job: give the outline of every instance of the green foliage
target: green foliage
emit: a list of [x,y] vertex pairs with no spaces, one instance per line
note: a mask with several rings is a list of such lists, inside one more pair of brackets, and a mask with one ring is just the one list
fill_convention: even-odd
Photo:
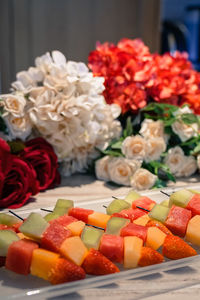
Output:
[[9,141],[7,142],[10,147],[11,151],[11,153],[16,154],[22,151],[23,151],[23,150],[25,147],[25,145],[22,141],[18,140],[16,141]]
[[8,130],[4,120],[2,116],[4,111],[3,106],[1,106],[1,103],[2,99],[0,99],[0,131],[4,133],[4,134],[8,134]]

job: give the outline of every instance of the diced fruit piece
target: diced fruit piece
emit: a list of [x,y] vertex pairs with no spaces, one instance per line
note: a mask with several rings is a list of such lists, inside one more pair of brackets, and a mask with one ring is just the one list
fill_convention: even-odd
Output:
[[70,208],[68,211],[68,215],[73,217],[86,223],[88,223],[88,216],[94,212],[94,210],[87,209],[76,207],[74,208]]
[[139,193],[133,190],[130,190],[128,194],[126,196],[124,200],[129,203],[130,203],[131,206],[132,204],[132,202],[140,198],[141,196]]
[[33,250],[31,265],[31,266],[30,270],[31,274],[39,277],[45,280],[48,280],[49,278],[49,273],[51,270],[56,264],[59,259],[59,254],[40,248]]
[[64,216],[61,216],[55,220],[50,221],[50,223],[56,222],[63,226],[64,227],[66,227],[73,222],[75,222],[79,220],[71,216],[66,215],[62,215]]
[[169,235],[169,234],[172,235],[172,233],[165,225],[160,222],[156,220],[152,220],[150,219],[146,225],[148,227],[154,227],[154,226],[158,228],[166,234]]
[[29,237],[33,237],[34,239],[38,239],[38,241],[41,239],[42,235],[45,231],[49,225],[49,223],[45,221],[45,220],[40,214],[32,212],[20,227],[19,229],[20,231],[21,232]]
[[0,230],[10,230],[15,232],[15,229],[13,227],[2,224],[0,224]]
[[194,195],[193,195],[186,207],[186,208],[192,212],[192,216],[199,215],[200,215],[200,194],[196,194]]
[[88,224],[95,226],[100,227],[105,229],[107,225],[107,223],[110,218],[110,216],[106,214],[98,212],[94,212],[88,216]]
[[162,254],[166,257],[170,259],[179,259],[191,256],[197,255],[197,252],[189,245],[180,238],[181,237],[171,235],[167,235],[164,242],[162,252]]
[[123,218],[116,217],[112,217],[108,222],[106,228],[106,234],[120,235],[120,233],[123,227],[125,227],[129,222],[130,224],[130,220]]
[[111,235],[109,234],[104,234],[101,239],[99,250],[99,251],[109,259],[114,262],[118,262],[121,263],[123,262],[124,248],[123,241],[123,237]]
[[164,261],[164,257],[160,253],[153,249],[148,247],[142,247],[141,254],[139,261],[138,260],[138,265],[142,267],[151,265],[156,264],[162,263]]
[[155,219],[161,222],[162,223],[164,223],[167,218],[168,214],[169,214],[170,208],[163,206],[159,204],[155,204],[151,211],[150,210],[149,216],[150,218]]
[[12,229],[17,233],[19,232],[19,227],[24,223],[21,221],[12,225]]
[[117,217],[125,218],[130,220],[132,222],[136,219],[137,219],[142,216],[147,214],[146,212],[138,208],[132,209],[133,208],[128,208],[130,209],[122,210],[121,212],[113,214],[112,216]]
[[60,249],[60,253],[66,258],[78,265],[80,266],[83,262],[88,252],[87,248],[86,247],[79,236],[73,236],[75,237],[70,237],[65,240],[62,244]]
[[101,253],[98,251],[94,249],[91,249],[85,259],[82,266],[86,273],[92,275],[104,275],[119,272],[119,270],[117,266]]
[[21,222],[17,217],[9,215],[5,213],[0,213],[0,224],[5,224],[3,225],[11,226],[17,223],[20,223]]
[[14,272],[19,274],[28,275],[30,272],[30,268],[32,257],[33,250],[38,248],[38,244],[30,240],[26,239],[22,239],[14,242],[9,246],[7,254],[6,259],[5,267],[10,270]]
[[50,281],[52,285],[53,284],[58,284],[84,279],[85,277],[85,272],[82,267],[78,266],[75,264],[65,259],[61,258],[59,258],[51,269],[48,274],[48,281]]
[[128,236],[136,236],[143,240],[144,243],[146,241],[147,233],[147,227],[146,227],[132,223],[129,223],[126,227],[122,228],[120,235],[123,237]]
[[140,259],[142,247],[143,245],[143,240],[135,236],[128,236],[124,237],[124,267],[127,268],[133,268],[137,267],[139,259]]
[[64,241],[67,238],[71,236],[71,233],[69,229],[65,229],[61,224],[55,221],[56,222],[51,223],[43,234],[41,241],[41,247],[48,250],[55,252],[59,252],[60,250],[61,245]]
[[74,236],[80,236],[85,226],[85,223],[82,221],[77,221],[73,222],[67,225],[66,228],[68,228],[71,232],[73,237]]
[[192,217],[189,222],[187,227],[186,236],[187,241],[191,242],[193,244],[200,246],[200,215],[195,215],[197,216]]
[[48,222],[52,220],[54,220],[60,217],[59,216],[59,215],[53,212],[52,212],[48,213],[48,214],[44,216],[44,219]]
[[170,195],[169,203],[169,207],[171,207],[174,203],[174,205],[182,207],[186,207],[191,198],[192,198],[193,194],[193,193],[186,189],[184,189],[177,191]]
[[74,206],[74,202],[72,200],[62,199],[58,199],[55,206],[53,211],[54,213],[59,215],[60,216],[61,216],[68,213],[68,210]]
[[108,205],[106,209],[106,213],[109,215],[112,215],[113,213],[117,213],[123,210],[124,209],[130,208],[131,204],[127,202],[124,200],[120,199],[116,199],[114,200]]
[[19,238],[16,233],[10,230],[1,230],[0,233],[0,256],[6,256],[7,254],[8,249],[11,244],[15,241],[18,241],[19,239]]
[[103,230],[99,229],[89,226],[85,226],[81,235],[81,238],[85,246],[89,249],[93,248],[97,250],[99,249],[99,246],[101,238],[104,232]]
[[153,200],[145,196],[143,196],[133,202],[132,203],[132,208],[137,208],[137,206],[141,207],[145,209],[150,210],[152,209],[156,202]]
[[163,206],[169,207],[169,199],[165,200],[164,200],[159,204]]
[[163,245],[166,235],[165,233],[158,228],[156,227],[148,227],[146,243],[146,246],[154,249],[155,250],[156,250],[161,246]]
[[165,222],[165,224],[173,234],[183,237],[185,236],[186,231],[188,223],[191,218],[191,211],[188,210],[184,208],[173,205],[171,208],[167,218]]
[[138,225],[145,226],[148,222],[150,219],[148,215],[146,214],[142,216],[133,221],[133,223]]

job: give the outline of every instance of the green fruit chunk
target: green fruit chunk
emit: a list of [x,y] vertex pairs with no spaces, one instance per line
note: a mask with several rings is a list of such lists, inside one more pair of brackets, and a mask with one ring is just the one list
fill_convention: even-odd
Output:
[[0,224],[9,225],[7,226],[12,226],[12,225],[20,222],[20,221],[17,217],[9,215],[4,213],[0,213]]
[[188,202],[189,202],[193,195],[193,193],[188,190],[184,189],[183,189],[181,190],[180,190],[174,193],[170,196],[169,206],[171,207],[173,204],[177,206],[183,207],[183,208],[187,206]]
[[85,226],[82,232],[81,237],[82,240],[86,247],[89,249],[93,248],[97,250],[99,249],[99,245],[101,240],[102,234],[103,236],[104,231],[93,227],[87,226]]
[[19,238],[16,233],[10,230],[0,230],[0,256],[6,256],[7,254],[8,249],[9,247],[12,243],[12,242],[20,240],[19,239]]
[[21,226],[19,227],[19,231],[23,233],[25,235],[32,238],[39,240],[41,239],[42,235],[45,231],[49,225],[49,223],[38,213],[33,213],[35,212],[31,213]]
[[154,206],[148,215],[149,215],[150,218],[157,220],[163,223],[164,223],[167,218],[168,214],[169,214],[170,208],[164,206],[159,204],[155,204]]
[[54,208],[53,212],[58,215],[61,216],[68,213],[68,210],[72,207],[74,207],[74,202],[71,200],[62,199],[58,199]]
[[166,207],[169,207],[169,199],[165,200],[164,200],[159,204]]
[[200,191],[189,189],[187,190],[194,194],[200,194]]
[[130,190],[128,194],[126,196],[124,200],[130,204],[131,206],[132,204],[132,202],[140,198],[141,196],[140,194],[133,190]]
[[121,229],[127,225],[129,222],[130,224],[130,220],[123,218],[117,217],[113,217],[111,218],[110,218],[107,224],[106,229],[106,234],[119,235],[120,235],[120,233]]
[[61,216],[53,212],[49,213],[48,214],[44,216],[45,221],[49,222],[50,221],[56,219],[60,217]]
[[124,200],[118,199],[116,199],[112,201],[108,206],[106,210],[106,211],[108,215],[113,215],[111,214],[116,213],[122,211],[123,209],[127,209],[130,208],[131,205],[127,202]]

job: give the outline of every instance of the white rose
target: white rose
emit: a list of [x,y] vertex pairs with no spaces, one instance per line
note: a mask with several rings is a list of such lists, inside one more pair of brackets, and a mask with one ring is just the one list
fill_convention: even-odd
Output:
[[179,170],[183,165],[185,160],[185,156],[183,150],[178,146],[175,147],[170,149],[169,149],[168,153],[164,160],[165,163],[169,168],[172,173],[173,174],[174,174],[179,171]]
[[146,141],[147,145],[146,150],[146,154],[145,161],[148,162],[155,160],[161,159],[160,158],[161,154],[166,150],[166,144],[163,138],[162,138],[156,137],[158,138],[151,138]]
[[188,177],[195,173],[197,169],[197,163],[196,159],[192,156],[185,156],[184,161],[184,163],[181,168],[177,171],[175,175],[177,176],[175,177]]
[[138,135],[134,136],[129,136],[123,141],[121,150],[125,157],[129,159],[135,159],[142,160],[145,158],[146,154],[146,142],[144,138]]
[[26,105],[26,101],[24,97],[21,95],[7,94],[9,95],[1,95],[1,99],[2,98],[4,103],[4,107],[5,111],[10,113],[15,117],[20,117],[24,115],[24,109]]
[[28,115],[26,115],[22,117],[14,117],[13,115],[9,115],[4,119],[7,126],[9,130],[9,132],[12,138],[19,138],[23,140],[24,140],[30,135],[32,128]]
[[130,160],[123,157],[112,157],[108,162],[108,173],[110,177],[111,181],[115,182],[116,183],[128,186],[130,186],[130,179],[131,177],[141,165],[141,164],[139,161],[135,160]]
[[139,168],[134,174],[131,179],[131,186],[136,189],[139,190],[143,190],[151,188],[155,183],[157,178],[158,177],[147,170],[142,168]]
[[110,156],[104,156],[103,158],[99,159],[95,162],[95,173],[97,178],[101,180],[108,181],[110,180],[110,177],[108,171],[108,163],[110,160],[111,159]]
[[146,138],[160,137],[163,138],[164,136],[164,125],[162,121],[161,120],[155,121],[154,121],[150,119],[145,119],[142,123],[140,131],[139,131],[142,136]]
[[195,136],[197,136],[198,132],[198,124],[194,123],[189,125],[184,123],[183,121],[179,120],[177,121],[175,121],[172,125],[172,129],[174,132],[174,133],[178,135],[182,142],[184,142],[191,138]]

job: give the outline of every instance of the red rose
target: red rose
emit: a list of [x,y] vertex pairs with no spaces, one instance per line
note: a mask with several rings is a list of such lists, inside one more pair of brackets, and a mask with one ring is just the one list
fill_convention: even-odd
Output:
[[33,168],[28,164],[15,155],[12,155],[9,150],[10,150],[9,146],[4,140],[0,139],[0,181],[1,179],[0,186],[0,208],[16,208],[20,207],[25,204],[30,197],[38,192],[38,184],[36,178],[36,174]]
[[37,175],[37,179],[39,182],[39,190],[41,191],[59,184],[60,182],[60,175],[58,171],[58,164],[57,157],[51,145],[42,138],[35,138],[25,143],[25,147],[23,151],[20,153],[20,157],[26,161],[28,161],[32,166],[35,170]]

